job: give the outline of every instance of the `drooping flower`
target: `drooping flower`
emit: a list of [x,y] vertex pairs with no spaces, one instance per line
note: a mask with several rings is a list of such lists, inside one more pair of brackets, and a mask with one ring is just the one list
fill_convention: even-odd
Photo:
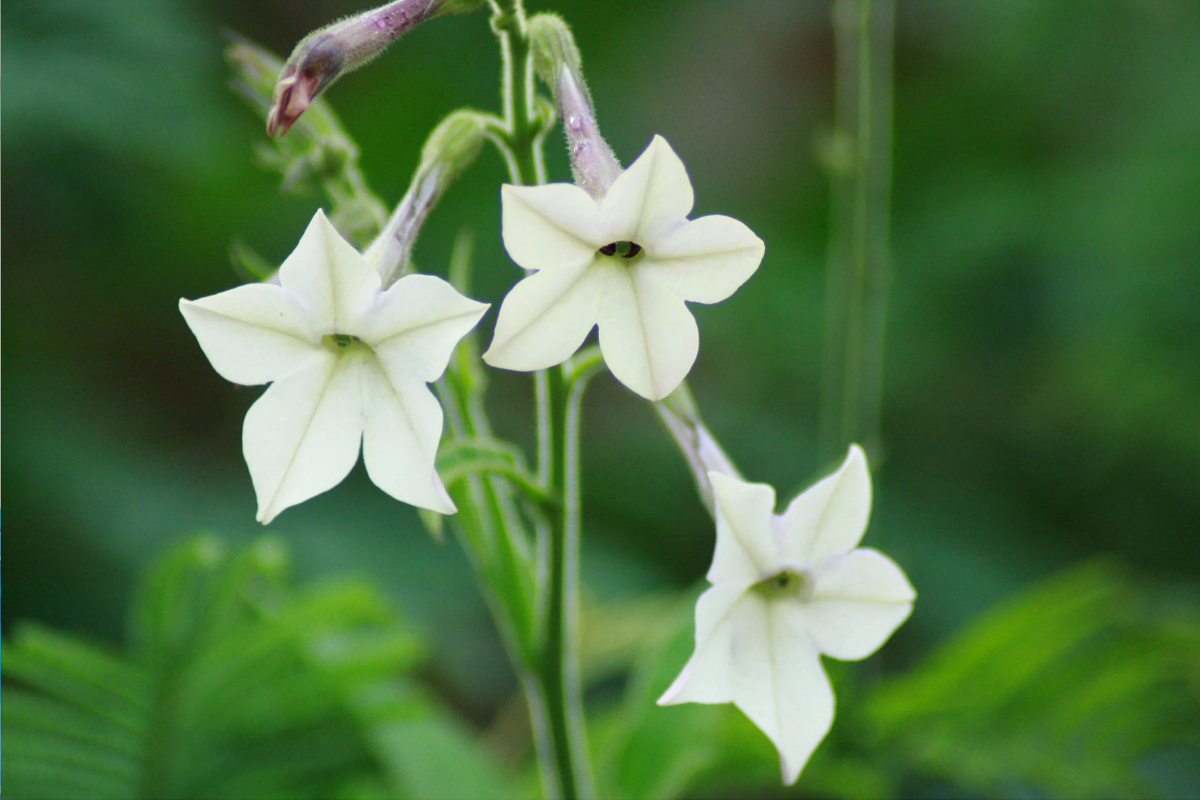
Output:
[[361,449],[368,473],[375,484],[396,499],[446,514],[456,510],[433,466],[443,423],[442,409],[426,384],[440,377],[457,342],[478,322],[488,306],[466,298],[439,277],[409,274],[382,292],[379,273],[330,224],[321,210],[317,212],[298,245],[279,270],[279,284],[250,284],[194,301],[180,300],[181,313],[217,372],[231,382],[246,385],[272,383],[248,411],[243,428],[243,448],[258,500],[258,520],[267,524],[282,510],[334,487],[352,470]]
[[746,483],[718,472],[709,472],[717,505],[717,541],[713,564],[706,576],[712,585],[696,604],[696,651],[674,683],[659,700],[658,704],[734,702],[772,741],[780,752],[784,784],[792,784],[832,724],[835,695],[819,660],[822,654],[845,660],[860,660],[875,652],[909,615],[916,595],[900,567],[876,550],[857,547],[867,526],[871,499],[870,479],[864,454],[854,445],[840,470],[797,497],[782,516],[774,516],[775,492],[769,485]]
[[647,150],[617,179],[598,203],[580,187],[563,183],[529,187],[503,186],[503,240],[510,256],[521,267],[536,272],[518,283],[503,301],[491,346],[483,357],[491,366],[522,371],[543,369],[566,361],[581,345],[592,328],[598,325],[600,348],[613,375],[637,394],[652,400],[663,399],[683,381],[695,361],[699,344],[696,322],[684,302],[716,303],[728,297],[758,269],[765,245],[745,224],[718,214],[688,221],[694,192],[683,164],[665,140],[656,135]]

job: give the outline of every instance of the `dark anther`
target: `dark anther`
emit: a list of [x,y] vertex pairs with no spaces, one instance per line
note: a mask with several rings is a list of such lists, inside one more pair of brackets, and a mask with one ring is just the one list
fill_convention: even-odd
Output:
[[640,245],[630,241],[619,241],[611,243],[599,248],[600,253],[607,256],[619,255],[625,258],[631,258],[640,253],[642,249]]

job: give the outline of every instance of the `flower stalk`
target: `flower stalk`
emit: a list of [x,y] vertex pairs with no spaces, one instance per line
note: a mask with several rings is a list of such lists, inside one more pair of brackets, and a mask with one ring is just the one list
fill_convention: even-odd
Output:
[[714,472],[741,479],[741,475],[702,420],[690,389],[685,381],[665,399],[653,404],[654,411],[671,435],[684,457],[691,472],[701,500],[711,516],[716,517],[715,499],[709,474]]
[[379,271],[385,288],[411,271],[411,253],[417,234],[425,219],[448,187],[476,158],[481,148],[486,126],[495,118],[475,111],[456,111],[440,123],[429,137],[423,149],[421,159],[407,192],[383,230],[364,254]]
[[[522,675],[546,796],[571,799],[594,796],[586,747],[578,661],[579,569],[578,402],[587,378],[568,384],[562,369],[534,371],[538,480],[565,499],[562,517],[539,529],[537,574],[543,579],[537,615],[544,625],[539,658],[530,674]],[[506,159],[512,183],[521,187],[546,183],[542,146],[554,112],[535,100],[533,81],[534,70],[528,24],[521,0],[492,0],[493,14],[491,23],[501,45],[503,128],[490,126],[487,132]],[[572,401],[577,405],[573,418],[570,411]]]

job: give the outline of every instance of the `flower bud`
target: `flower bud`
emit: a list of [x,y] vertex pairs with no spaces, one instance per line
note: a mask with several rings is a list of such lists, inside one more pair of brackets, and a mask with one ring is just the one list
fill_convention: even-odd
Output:
[[308,35],[296,47],[279,75],[267,120],[267,135],[284,134],[309,106],[317,95],[342,75],[361,67],[375,58],[402,34],[422,21],[449,13],[472,10],[482,5],[483,0],[399,0],[378,8],[331,24]]
[[595,118],[591,97],[583,80],[579,52],[569,28],[561,18],[552,14],[537,14],[529,20],[528,29],[532,47],[535,69],[542,80],[553,89],[565,131],[575,182],[596,200],[601,199],[622,170],[611,149],[600,135]]

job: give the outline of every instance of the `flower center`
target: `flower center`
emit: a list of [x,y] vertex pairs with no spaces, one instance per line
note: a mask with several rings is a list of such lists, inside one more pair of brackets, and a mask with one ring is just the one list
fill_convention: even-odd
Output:
[[641,246],[631,241],[617,241],[599,248],[600,253],[607,256],[620,256],[627,259],[632,258],[639,254],[642,250]]
[[755,584],[751,588],[767,600],[794,599],[805,602],[811,598],[814,582],[812,575],[806,570],[784,569],[776,574]]
[[345,352],[352,349],[365,349],[369,351],[369,346],[356,336],[347,334],[336,333],[332,334],[327,334],[323,339],[325,346],[336,352]]

